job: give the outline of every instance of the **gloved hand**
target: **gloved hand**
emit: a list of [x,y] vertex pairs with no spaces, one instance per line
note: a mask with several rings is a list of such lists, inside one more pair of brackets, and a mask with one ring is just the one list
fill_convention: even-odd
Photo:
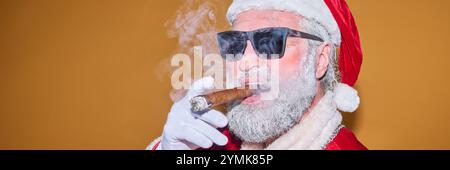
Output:
[[225,145],[228,141],[227,137],[217,130],[216,128],[220,128],[225,127],[228,123],[227,117],[220,112],[215,110],[211,110],[203,114],[199,115],[192,112],[189,100],[195,96],[200,95],[204,92],[213,88],[214,86],[214,79],[211,77],[205,77],[193,83],[186,96],[178,102],[174,103],[168,116],[163,132],[161,141],[158,149],[167,150],[185,150],[203,148],[210,148],[214,143],[220,146]]

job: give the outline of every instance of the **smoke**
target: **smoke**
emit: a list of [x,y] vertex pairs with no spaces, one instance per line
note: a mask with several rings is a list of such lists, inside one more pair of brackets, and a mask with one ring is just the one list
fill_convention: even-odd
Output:
[[[168,78],[175,68],[171,67],[170,64],[171,57],[175,54],[179,54],[181,53],[189,55],[191,57],[191,61],[194,61],[193,56],[195,46],[202,46],[202,56],[204,57],[208,54],[213,53],[217,54],[219,53],[216,35],[220,28],[225,28],[225,23],[227,27],[229,25],[225,21],[225,13],[229,2],[222,0],[183,0],[183,2],[177,11],[174,17],[166,22],[165,25],[168,37],[173,38],[177,38],[177,46],[173,48],[175,50],[172,56],[161,60],[157,72],[158,79],[162,80]],[[185,90],[178,91],[172,90],[170,95],[173,101],[176,101],[185,95]]]
[[202,46],[204,50],[204,54],[214,53],[218,53],[216,34],[219,28],[218,22],[221,21],[218,17],[225,19],[225,12],[226,3],[222,0],[185,0],[184,2],[177,11],[175,19],[171,20],[166,23],[166,27],[168,28],[168,36],[174,38],[178,38],[178,46],[177,53],[183,52],[187,54],[192,54],[194,46]]

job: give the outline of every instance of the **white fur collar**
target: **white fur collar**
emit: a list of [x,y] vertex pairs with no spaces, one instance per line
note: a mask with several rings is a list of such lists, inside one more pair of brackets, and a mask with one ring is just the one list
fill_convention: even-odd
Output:
[[335,94],[329,90],[312,110],[309,115],[298,124],[291,129],[268,146],[264,148],[261,144],[255,144],[243,143],[241,147],[242,150],[264,149],[271,150],[318,150],[322,149],[331,141],[335,134],[337,130],[341,127],[342,117],[340,113],[337,109],[336,104],[333,99]]

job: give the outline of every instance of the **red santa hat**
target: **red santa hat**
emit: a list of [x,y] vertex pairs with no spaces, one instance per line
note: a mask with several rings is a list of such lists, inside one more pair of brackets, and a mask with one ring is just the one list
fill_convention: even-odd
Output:
[[358,30],[351,12],[345,0],[234,0],[228,10],[227,17],[230,23],[233,23],[238,14],[252,9],[265,10],[276,10],[294,12],[306,18],[314,20],[323,25],[330,35],[332,43],[340,48],[340,52],[338,57],[339,63],[339,68],[342,83],[337,86],[335,90],[335,98],[338,108],[343,111],[352,112],[359,106],[359,98],[356,91],[349,86],[354,86],[359,74],[362,62],[362,52]]

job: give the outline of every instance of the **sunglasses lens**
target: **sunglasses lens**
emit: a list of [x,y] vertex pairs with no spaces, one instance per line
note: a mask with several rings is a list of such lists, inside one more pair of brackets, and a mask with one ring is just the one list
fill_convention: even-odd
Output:
[[265,29],[254,33],[253,39],[255,48],[257,51],[259,56],[268,59],[276,59],[280,58],[284,55],[285,41],[287,34],[287,30],[285,29]]
[[228,61],[235,61],[239,60],[242,56],[245,50],[246,46],[246,42],[245,35],[241,32],[236,32],[232,31],[228,32],[218,33],[218,40],[220,51],[222,58],[223,58]]

